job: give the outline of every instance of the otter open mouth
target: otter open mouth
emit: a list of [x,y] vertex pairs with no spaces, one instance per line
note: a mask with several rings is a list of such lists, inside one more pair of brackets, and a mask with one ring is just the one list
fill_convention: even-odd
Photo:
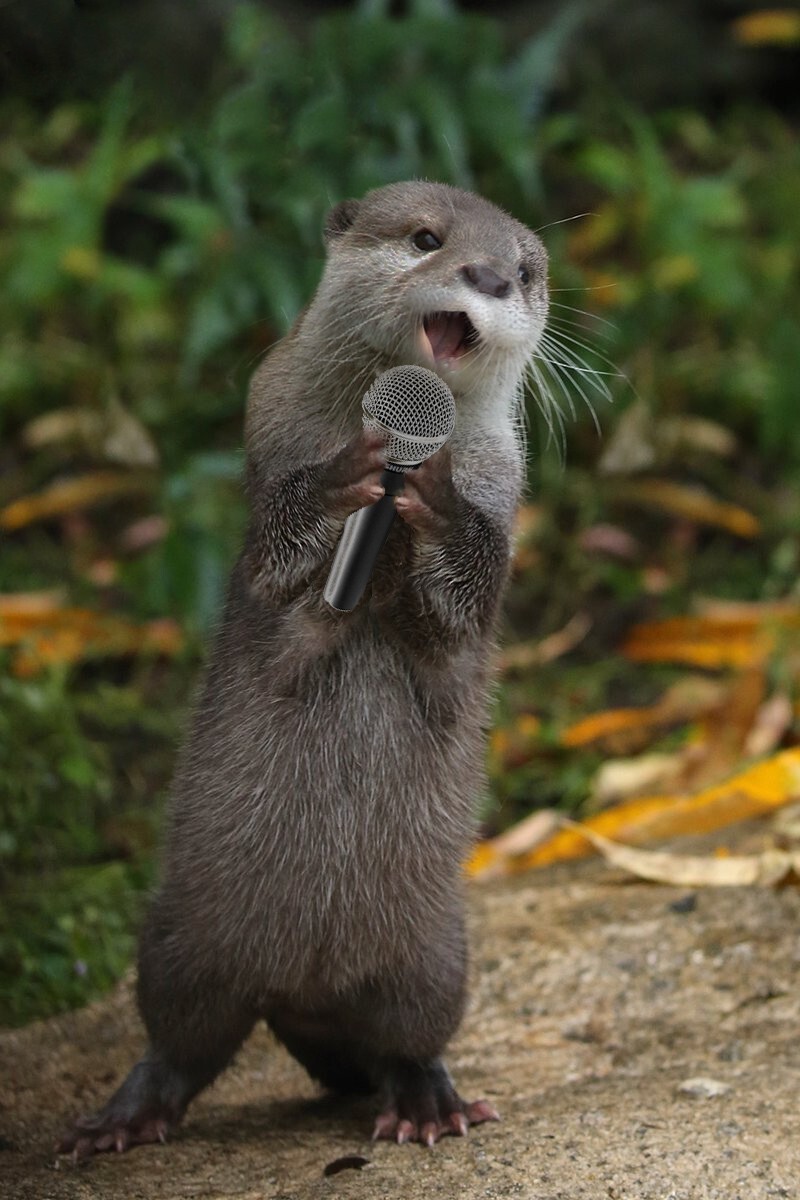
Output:
[[460,358],[478,343],[479,335],[466,313],[460,312],[438,312],[427,315],[424,319],[421,337],[424,349],[436,363]]

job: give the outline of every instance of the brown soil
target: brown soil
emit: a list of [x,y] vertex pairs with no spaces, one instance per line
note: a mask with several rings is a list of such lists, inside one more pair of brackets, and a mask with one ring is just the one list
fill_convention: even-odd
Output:
[[[800,892],[796,889],[715,889],[688,895],[684,890],[630,881],[595,861],[531,873],[510,882],[471,886],[474,981],[470,1013],[448,1059],[464,1095],[486,1095],[502,1112],[503,1122],[476,1127],[466,1139],[446,1138],[434,1148],[369,1142],[372,1107],[320,1096],[314,1085],[263,1029],[252,1037],[234,1065],[193,1107],[170,1143],[101,1156],[78,1168],[49,1149],[71,1115],[93,1109],[120,1079],[143,1046],[128,980],[110,997],[80,1012],[0,1035],[0,1194],[8,1200],[55,1200],[90,1197],[126,1200],[310,1200],[318,1198],[528,1198],[536,1200],[756,1200],[800,1196],[800,1120],[797,1103],[800,1056]],[[369,1160],[326,1177],[325,1166],[348,1155]],[[697,1078],[713,1081],[681,1089]]]

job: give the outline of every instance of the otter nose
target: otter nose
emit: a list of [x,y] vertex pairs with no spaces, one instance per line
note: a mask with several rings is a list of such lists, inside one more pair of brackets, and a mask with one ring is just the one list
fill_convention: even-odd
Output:
[[462,267],[462,273],[465,277],[479,292],[499,298],[504,297],[509,291],[511,282],[502,277],[489,266],[481,264],[471,264]]

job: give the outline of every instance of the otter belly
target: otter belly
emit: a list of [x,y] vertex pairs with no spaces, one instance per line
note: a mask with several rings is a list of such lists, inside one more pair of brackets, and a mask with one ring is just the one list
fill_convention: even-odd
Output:
[[469,835],[472,809],[482,776],[481,713],[433,710],[404,661],[365,622],[332,652],[276,663],[276,656],[254,650],[235,665],[227,661],[224,699],[216,691],[213,724],[203,704],[177,784],[165,884],[194,893],[188,910],[206,909],[194,926],[265,991],[322,992],[344,988],[378,971],[401,970],[407,946],[452,909],[454,885]]

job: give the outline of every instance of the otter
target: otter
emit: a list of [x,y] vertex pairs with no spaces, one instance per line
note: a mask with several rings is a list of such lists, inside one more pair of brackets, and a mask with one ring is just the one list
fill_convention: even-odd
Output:
[[[520,416],[523,375],[544,329],[548,306],[546,251],[533,231],[482,197],[443,184],[413,180],[389,185],[335,205],[325,221],[327,260],[319,288],[286,337],[269,352],[251,382],[245,428],[249,521],[172,791],[160,883],[139,939],[137,998],[150,1043],[144,1056],[98,1114],[77,1120],[57,1147],[77,1157],[167,1138],[194,1096],[224,1069],[260,1018],[317,1081],[329,1089],[378,1095],[373,1137],[428,1144],[499,1115],[487,1100],[462,1100],[441,1057],[464,1012],[467,957],[462,894],[462,861],[474,836],[475,800],[484,783],[483,754],[497,622],[525,472]],[[361,398],[379,373],[405,363],[428,367],[441,377],[456,397],[456,429],[447,445],[406,476],[394,524],[362,599],[352,612],[336,612],[322,600],[325,583],[346,516],[382,496],[383,438],[361,426]]]

